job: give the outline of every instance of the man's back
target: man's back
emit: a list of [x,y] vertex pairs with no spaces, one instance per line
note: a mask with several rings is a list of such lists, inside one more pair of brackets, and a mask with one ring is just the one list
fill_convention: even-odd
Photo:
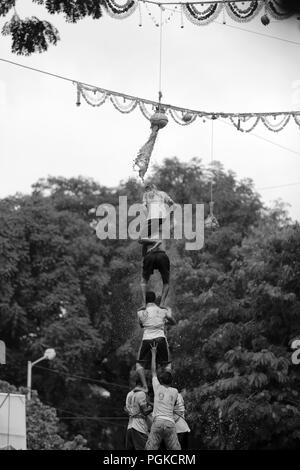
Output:
[[174,407],[177,399],[178,393],[177,389],[169,386],[161,385],[157,377],[153,377],[152,384],[153,382],[154,397],[154,401],[153,418],[159,418],[168,420],[174,423]]
[[142,407],[147,405],[146,396],[145,392],[137,387],[131,391],[127,394],[126,403],[126,408],[129,414],[129,418],[128,429],[132,428],[142,433],[147,434],[148,432],[148,427],[145,419],[142,414]]
[[147,206],[148,210],[148,214],[147,219],[154,219],[165,218],[168,212],[168,205],[173,203],[172,199],[163,191],[155,190],[156,191],[151,191],[144,193],[143,201]]
[[154,303],[148,303],[145,310],[140,310],[138,313],[139,320],[142,325],[144,329],[144,333],[143,338],[145,340],[151,340],[160,337],[165,337],[164,329],[166,320],[166,313],[167,313],[166,309],[162,309]]

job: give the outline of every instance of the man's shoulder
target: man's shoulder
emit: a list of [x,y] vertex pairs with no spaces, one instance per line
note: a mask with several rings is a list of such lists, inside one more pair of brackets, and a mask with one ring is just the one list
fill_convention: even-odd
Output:
[[144,390],[138,389],[140,390],[136,390],[135,393],[137,400],[144,400],[146,398],[146,394]]

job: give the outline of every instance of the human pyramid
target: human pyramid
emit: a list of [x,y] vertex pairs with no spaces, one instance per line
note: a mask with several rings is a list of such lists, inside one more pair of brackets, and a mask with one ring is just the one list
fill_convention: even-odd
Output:
[[[127,396],[125,409],[129,416],[129,421],[126,436],[126,450],[156,450],[162,448],[170,450],[178,450],[187,448],[187,441],[190,430],[184,418],[184,404],[183,397],[176,388],[172,387],[173,375],[167,338],[165,332],[165,326],[176,324],[170,308],[166,304],[169,289],[170,267],[170,261],[166,251],[166,243],[162,235],[162,228],[168,212],[168,207],[174,206],[174,202],[165,192],[157,190],[155,184],[148,184],[145,188],[143,203],[147,212],[147,222],[142,231],[139,242],[142,246],[142,275],[141,286],[143,302],[137,313],[139,324],[144,330],[142,340],[137,357],[136,369],[132,381],[132,389]],[[157,297],[153,291],[148,291],[148,282],[154,270],[158,270],[161,276],[163,285],[161,296]],[[150,403],[145,371],[150,365],[152,374],[153,403]],[[157,372],[158,364],[162,368]]]

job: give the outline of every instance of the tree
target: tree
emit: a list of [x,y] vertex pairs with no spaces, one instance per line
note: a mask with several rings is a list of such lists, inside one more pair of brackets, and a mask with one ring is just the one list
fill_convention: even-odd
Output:
[[[170,302],[179,323],[168,331],[177,386],[186,389],[187,418],[193,429],[195,448],[293,448],[299,444],[299,369],[291,363],[290,342],[299,337],[299,286],[300,230],[287,216],[283,205],[278,205],[273,209],[264,208],[250,180],[238,181],[234,173],[223,168],[218,162],[207,169],[198,158],[184,164],[174,157],[155,168],[151,180],[180,203],[205,203],[206,212],[210,196],[210,180],[213,173],[215,212],[221,227],[216,231],[206,231],[204,249],[197,251],[184,251],[184,240],[172,241],[170,251],[172,276]],[[51,177],[37,182],[29,196],[18,195],[0,200],[0,336],[7,342],[7,365],[0,367],[1,378],[18,386],[25,383],[26,361],[40,357],[46,347],[55,347],[58,356],[50,363],[36,364],[32,381],[43,403],[56,408],[60,423],[58,433],[66,442],[80,433],[92,449],[121,449],[127,421],[123,409],[131,369],[135,363],[141,332],[136,320],[136,309],[140,302],[140,246],[131,240],[98,240],[90,226],[89,209],[103,203],[110,203],[117,207],[119,196],[128,195],[128,205],[142,200],[142,186],[132,179],[113,189],[106,188],[89,179],[79,178],[68,179]],[[159,294],[160,280],[154,279],[153,286]],[[102,394],[103,387],[111,393],[108,397]]]
[[[21,55],[29,55],[33,53],[46,51],[51,44],[56,45],[60,39],[58,30],[50,22],[40,19],[35,16],[22,19],[17,12],[15,6],[16,0],[4,0],[0,2],[0,16],[6,16],[13,12],[12,16],[5,24],[2,30],[2,35],[10,35],[12,38],[12,52]],[[74,1],[68,0],[32,0],[35,4],[43,5],[48,13],[52,14],[63,14],[67,22],[75,23],[86,17],[97,19],[101,18],[103,13],[103,9],[108,8],[109,2],[106,0],[78,0]],[[114,9],[113,4],[110,8]]]
[[[86,440],[80,435],[75,436],[71,441],[65,441],[60,435],[60,423],[55,408],[46,405],[41,402],[36,391],[33,391],[31,400],[26,405],[26,428],[27,446],[28,450],[89,450],[86,446]],[[22,387],[18,389],[7,382],[0,380],[0,391],[6,393],[17,393],[26,394],[26,389]]]
[[191,282],[191,268],[187,278],[186,267],[178,274],[179,278],[177,296],[187,295],[189,310],[182,315],[182,319],[172,332],[171,345],[180,344],[180,355],[175,359],[181,385],[190,384],[188,399],[191,422],[204,448],[231,449],[266,448],[295,448],[299,446],[300,428],[299,372],[291,362],[290,342],[300,334],[299,262],[300,229],[298,224],[291,225],[280,207],[264,214],[259,224],[244,239],[240,246],[236,246],[231,250],[233,257],[230,271],[220,276],[214,275],[214,279],[205,287],[204,277],[207,273],[204,267],[198,268],[193,279],[197,279],[198,289],[193,289],[194,296],[188,294],[187,284]]

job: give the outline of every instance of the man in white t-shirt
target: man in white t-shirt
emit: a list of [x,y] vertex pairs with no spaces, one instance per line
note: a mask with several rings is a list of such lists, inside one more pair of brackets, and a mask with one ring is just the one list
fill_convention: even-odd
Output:
[[147,242],[147,241],[155,239],[156,240],[160,238],[160,235],[163,221],[169,216],[169,207],[174,205],[174,201],[172,199],[168,194],[163,191],[158,190],[156,186],[152,183],[145,186],[145,191],[143,195],[143,204],[147,213],[147,221],[146,225],[142,231],[141,237],[141,241]]
[[155,293],[151,291],[146,293],[146,308],[139,310],[137,314],[140,325],[144,330],[142,341],[138,354],[137,360],[136,369],[140,376],[145,390],[147,391],[147,387],[144,370],[146,368],[150,368],[151,364],[151,345],[154,339],[157,344],[157,360],[158,364],[162,365],[169,369],[171,368],[171,361],[167,339],[164,331],[166,323],[175,324],[175,321],[172,315],[171,309],[163,308],[158,307],[155,302],[156,298]]
[[144,450],[148,437],[148,425],[147,416],[152,412],[152,407],[148,406],[146,394],[144,390],[139,376],[136,373],[134,378],[135,382],[135,387],[127,394],[126,401],[126,405],[125,409],[129,416],[129,420],[126,435],[126,450]]
[[160,374],[159,379],[158,379],[156,371],[156,361],[157,345],[155,341],[154,341],[151,348],[152,358],[151,363],[152,377],[152,381],[154,396],[153,421],[145,449],[148,450],[158,450],[163,441],[167,450],[182,450],[178,439],[175,425],[174,414],[174,410],[178,395],[178,389],[171,387],[173,377],[171,372],[166,370]]

